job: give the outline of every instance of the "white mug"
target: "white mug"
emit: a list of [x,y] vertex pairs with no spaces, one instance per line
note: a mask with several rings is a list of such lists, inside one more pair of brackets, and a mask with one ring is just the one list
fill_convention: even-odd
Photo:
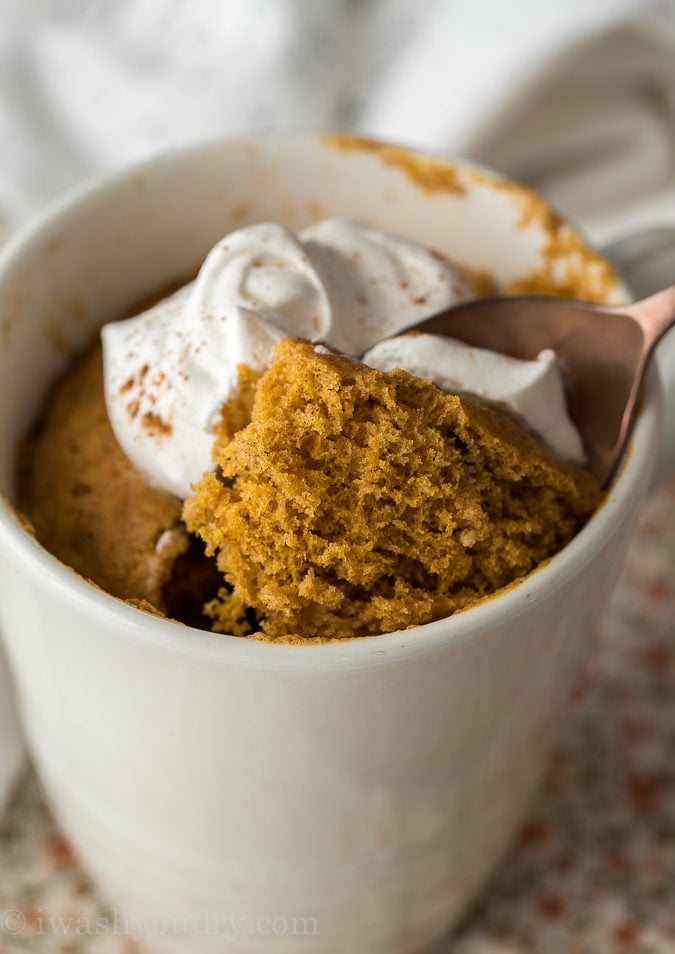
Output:
[[[459,917],[512,841],[545,765],[554,729],[614,579],[660,446],[660,387],[652,370],[627,458],[602,508],[560,554],[509,590],[463,613],[407,631],[330,645],[276,645],[204,633],[141,612],[94,588],[52,557],[29,535],[8,505],[0,510],[0,620],[32,756],[58,820],[84,862],[133,931],[161,950],[394,954],[417,951],[441,935]],[[7,248],[0,262],[0,493],[13,500],[16,444],[34,419],[49,383],[104,322],[124,315],[134,302],[194,272],[209,247],[231,228],[259,219],[279,220],[295,228],[332,214],[348,215],[425,242],[508,285],[540,267],[544,248],[559,248],[547,265],[559,275],[574,267],[593,282],[604,266],[525,192],[466,164],[454,165],[345,137],[292,136],[212,146],[169,155],[78,190],[55,205]],[[604,298],[614,303],[627,293],[605,270]],[[569,239],[556,247],[549,228]]]
[[[9,671],[6,663],[4,650],[0,639],[0,820],[11,797],[25,759],[24,744],[15,706]],[[0,575],[2,572],[2,565],[0,561]]]

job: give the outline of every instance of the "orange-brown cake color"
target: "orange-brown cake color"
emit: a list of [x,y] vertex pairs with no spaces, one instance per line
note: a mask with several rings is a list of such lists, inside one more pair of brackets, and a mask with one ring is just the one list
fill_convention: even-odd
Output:
[[24,444],[20,478],[20,509],[25,513],[39,541],[59,559],[112,595],[165,610],[162,591],[178,555],[188,549],[189,537],[179,525],[182,502],[167,492],[152,488],[119,447],[109,423],[104,398],[101,349],[97,346],[76,364],[52,390],[37,433]]
[[[206,475],[182,511],[189,530],[200,535],[216,558],[226,584],[208,608],[216,630],[286,641],[356,637],[394,631],[445,617],[525,575],[567,543],[597,507],[601,492],[589,472],[556,462],[536,439],[500,411],[439,390],[435,385],[398,369],[386,374],[298,339],[284,339],[277,345],[274,363],[258,382],[250,424],[216,449],[217,472]],[[259,623],[251,624],[251,609]]]

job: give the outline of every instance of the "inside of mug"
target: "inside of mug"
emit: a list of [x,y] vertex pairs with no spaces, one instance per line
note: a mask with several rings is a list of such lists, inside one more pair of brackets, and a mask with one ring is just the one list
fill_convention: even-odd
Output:
[[[548,267],[554,292],[561,272],[579,268],[580,240],[557,246],[557,258],[550,255],[551,236],[564,228],[545,206],[520,187],[509,188],[499,177],[477,170],[419,157],[404,150],[336,137],[284,137],[191,150],[175,154],[86,187],[65,198],[6,250],[0,269],[0,494],[13,501],[17,443],[30,429],[50,385],[95,338],[102,324],[129,315],[139,303],[194,275],[210,247],[227,232],[252,222],[277,221],[295,229],[330,216],[347,216],[425,244],[455,259],[494,288],[507,288]],[[602,293],[608,301],[620,299],[623,289],[612,279]],[[597,257],[588,249],[587,272],[598,267]],[[528,220],[526,197],[534,201]]]

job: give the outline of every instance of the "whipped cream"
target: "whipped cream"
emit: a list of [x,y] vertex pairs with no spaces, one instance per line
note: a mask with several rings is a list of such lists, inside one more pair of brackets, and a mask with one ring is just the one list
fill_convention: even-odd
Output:
[[432,380],[445,390],[467,392],[510,405],[561,459],[583,463],[582,443],[566,412],[562,383],[554,352],[544,351],[534,362],[520,361],[433,335],[396,335],[416,322],[475,294],[461,271],[448,260],[419,245],[345,219],[329,219],[296,234],[275,223],[254,224],[225,236],[208,254],[196,279],[139,316],[103,327],[105,395],[109,418],[121,447],[152,484],[187,499],[192,485],[213,467],[212,454],[215,431],[226,403],[237,398],[240,365],[261,373],[269,364],[276,341],[289,335],[327,342],[333,349],[358,357],[383,371],[398,367]]
[[490,401],[505,404],[527,424],[560,460],[583,465],[586,461],[583,445],[578,432],[568,415],[564,390],[556,355],[551,349],[545,349],[532,361],[518,359],[484,349],[469,346],[455,339],[427,334],[399,335],[378,343],[363,356],[363,362],[384,372],[400,367],[415,375],[432,380],[440,388],[451,393],[469,393]]
[[267,368],[276,340],[289,335],[324,340],[341,352],[358,356],[380,340],[460,300],[471,297],[471,289],[461,272],[451,262],[418,245],[349,220],[329,219],[295,234],[278,224],[264,223],[240,229],[223,238],[209,253],[195,281],[137,317],[107,325],[103,330],[105,389],[108,414],[120,446],[152,483],[186,499],[193,484],[211,467],[214,432],[224,404],[237,394],[239,365],[245,364],[256,372]]

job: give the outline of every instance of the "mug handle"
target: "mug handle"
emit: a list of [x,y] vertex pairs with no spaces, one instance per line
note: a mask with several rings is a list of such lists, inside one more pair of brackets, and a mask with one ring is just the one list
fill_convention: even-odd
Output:
[[[644,298],[675,282],[675,227],[659,227],[632,234],[616,240],[601,249],[601,254],[609,260],[628,287],[636,300]],[[662,425],[662,442],[653,479],[654,486],[675,475],[675,327],[665,336],[656,349],[655,358],[664,396],[664,415]]]

